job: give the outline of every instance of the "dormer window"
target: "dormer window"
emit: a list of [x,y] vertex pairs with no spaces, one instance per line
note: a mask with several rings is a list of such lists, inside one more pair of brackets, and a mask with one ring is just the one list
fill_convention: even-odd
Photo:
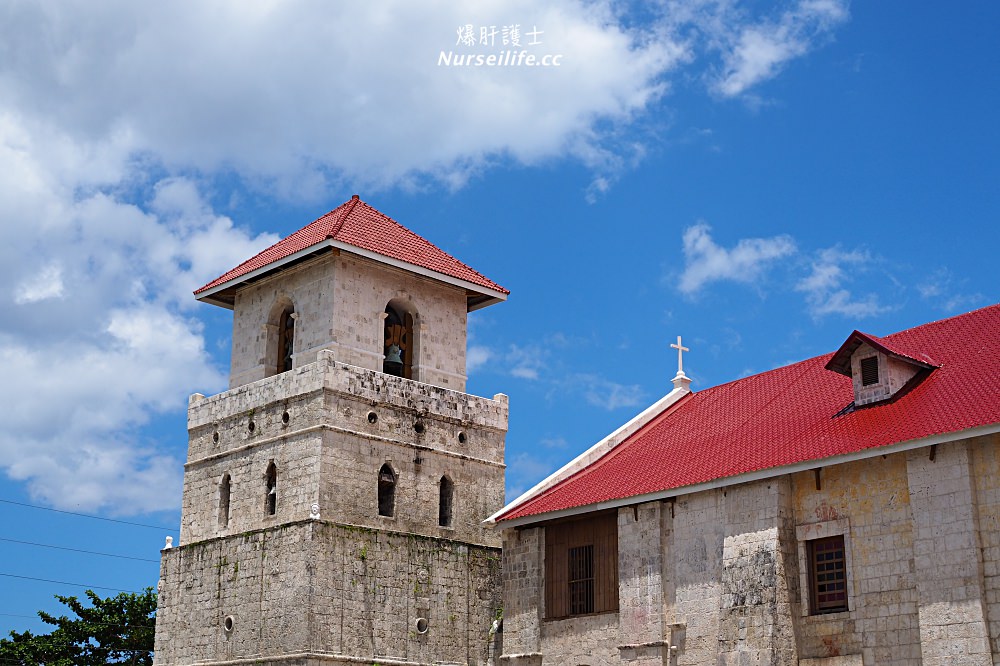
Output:
[[871,356],[860,360],[860,365],[862,381],[862,386],[871,386],[879,383],[879,369],[878,356]]
[[851,378],[854,390],[854,406],[858,407],[887,400],[893,397],[906,387],[921,380],[935,366],[925,354],[917,354],[896,348],[890,339],[881,339],[855,330],[825,366],[828,369]]

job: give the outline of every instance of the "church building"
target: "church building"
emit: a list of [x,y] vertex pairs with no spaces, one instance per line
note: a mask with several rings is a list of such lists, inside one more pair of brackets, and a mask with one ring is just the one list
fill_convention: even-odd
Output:
[[197,299],[233,311],[230,389],[212,397],[196,394],[190,397],[180,539],[162,551],[154,662],[157,666],[256,664],[305,666],[447,664],[485,664],[498,655],[495,626],[500,614],[500,536],[483,521],[503,503],[508,397],[481,398],[465,393],[467,313],[506,300],[508,291],[356,197],[199,289]]
[[853,331],[835,352],[693,393],[681,368],[668,395],[490,518],[503,534],[504,632],[502,663],[508,666],[631,664],[637,666],[898,666],[991,665],[1000,662],[1000,304],[883,337]]

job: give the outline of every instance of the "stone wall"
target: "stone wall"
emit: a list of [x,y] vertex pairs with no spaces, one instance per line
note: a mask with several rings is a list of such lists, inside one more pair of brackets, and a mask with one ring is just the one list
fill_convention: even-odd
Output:
[[[317,504],[321,516],[345,523],[407,531],[499,548],[500,536],[480,524],[503,503],[503,456],[508,406],[502,393],[491,400],[346,365],[333,360],[333,352],[323,350],[315,363],[208,398],[193,395],[189,411],[189,448],[182,505],[181,543],[263,527],[276,521],[307,519]],[[377,472],[388,461],[397,473],[396,513],[391,519],[377,515]],[[445,474],[454,485],[453,521],[449,527],[438,526],[439,483]],[[278,470],[278,517],[266,517],[264,510],[266,468],[273,460]],[[231,476],[230,521],[225,528],[219,522],[219,483],[226,472]]]
[[297,316],[295,323],[294,362],[295,367],[306,365],[315,359],[315,352],[331,340],[332,319],[336,309],[334,284],[337,277],[335,255],[328,253],[246,286],[236,293],[233,317],[230,387],[237,387],[275,374],[270,366],[277,362],[277,321],[269,321],[279,315],[282,303],[291,303]]
[[[508,410],[506,395],[483,398],[340,363],[332,350],[321,350],[313,363],[209,397],[192,395],[188,413],[189,447],[185,473],[181,537],[178,546],[163,552],[156,640],[156,664],[164,666],[211,663],[354,664],[483,664],[497,655],[498,638],[489,632],[501,609],[499,535],[481,523],[502,505],[504,480],[503,452]],[[378,469],[388,460],[397,474],[395,511],[392,517],[378,515]],[[445,475],[455,486],[451,525],[439,526],[439,483]],[[267,515],[265,473],[272,461],[277,469],[276,512]],[[230,475],[229,520],[220,522],[220,480]]]
[[[1000,434],[885,455],[619,509],[619,612],[552,621],[544,619],[544,525],[507,530],[503,541],[508,663],[616,663],[688,665],[703,664],[860,665],[997,664],[1000,629]],[[812,615],[808,574],[808,541],[842,534],[845,538],[848,610]]]
[[1000,434],[975,439],[970,443],[971,463],[973,473],[978,511],[979,542],[982,549],[983,583],[986,610],[987,628],[993,662],[1000,663]]
[[804,591],[801,610],[800,653],[803,657],[814,658],[861,654],[867,664],[887,664],[898,665],[919,663],[920,638],[917,619],[917,598],[913,566],[913,527],[905,454],[895,454],[821,469],[818,488],[814,471],[793,475],[797,522],[802,537],[800,557],[803,577],[806,570],[805,540],[842,532],[849,557],[847,570],[850,611],[810,616],[808,592]]
[[415,359],[414,380],[459,391],[464,391],[467,311],[465,291],[461,288],[345,253],[330,252],[242,288],[235,296],[230,387],[237,387],[272,375],[277,343],[276,317],[285,303],[291,304],[295,310],[294,368],[314,362],[320,350],[332,350],[335,359],[354,366],[381,371],[383,356],[383,318],[386,306],[391,301],[414,315]]
[[486,664],[492,650],[490,629],[501,608],[499,549],[476,547],[448,540],[338,525],[323,520],[309,520],[195,543],[163,551],[156,638],[156,664],[214,663],[248,658],[259,664],[288,655],[310,656],[319,663],[441,663]]
[[506,530],[503,534],[503,567],[502,571],[504,608],[503,612],[504,660],[510,663],[540,663],[542,620],[544,593],[543,583],[544,565],[544,527],[534,527],[515,530]]
[[[883,400],[895,394],[918,372],[919,367],[911,363],[900,360],[872,347],[866,343],[862,343],[851,356],[852,378],[856,404],[860,406]],[[879,374],[879,382],[864,387],[861,369],[861,359],[875,356],[878,360]]]
[[415,315],[416,365],[413,378],[417,381],[464,392],[467,312],[466,294],[463,289],[344,253],[338,257],[335,299],[338,305],[333,321],[333,341],[338,360],[361,367],[381,370],[383,355],[383,325],[382,314],[390,301]]

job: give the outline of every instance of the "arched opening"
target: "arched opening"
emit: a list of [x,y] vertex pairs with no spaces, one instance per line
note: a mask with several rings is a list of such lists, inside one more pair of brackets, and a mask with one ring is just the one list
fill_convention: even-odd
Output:
[[294,306],[287,297],[280,297],[273,305],[269,314],[266,327],[267,333],[266,345],[264,362],[267,376],[278,374],[291,370],[293,366],[293,357],[295,346],[295,334],[296,316]]
[[387,463],[380,468],[378,475],[378,511],[380,516],[392,517],[394,514],[394,507],[396,483],[396,475],[391,466]]
[[266,515],[275,515],[277,503],[277,471],[275,463],[271,461],[267,469],[265,476],[265,486],[266,490],[265,507]]
[[446,476],[442,476],[439,486],[439,526],[446,527],[450,527],[452,523],[452,516],[454,489],[453,482]]
[[229,474],[225,473],[220,481],[219,490],[219,502],[218,521],[220,529],[228,527],[230,508],[231,478]]
[[414,323],[412,314],[390,303],[385,307],[383,358],[383,372],[408,379],[413,379],[414,354],[415,350]]

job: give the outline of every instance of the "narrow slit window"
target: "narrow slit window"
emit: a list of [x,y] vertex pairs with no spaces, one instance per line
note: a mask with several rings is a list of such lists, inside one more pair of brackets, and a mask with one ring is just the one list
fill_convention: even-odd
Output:
[[812,614],[823,614],[848,610],[845,545],[843,534],[831,537],[809,541],[809,558],[812,593]]
[[266,482],[266,490],[265,509],[267,515],[276,515],[277,499],[277,473],[276,466],[273,461],[269,465],[265,476]]
[[879,383],[879,365],[877,356],[874,356],[862,359],[860,362],[861,368],[862,382],[862,386],[871,386]]
[[447,476],[443,476],[440,481],[439,494],[439,526],[448,527],[452,525],[452,514],[454,487],[452,482]]
[[231,480],[230,476],[227,472],[222,478],[219,489],[219,527],[224,528],[228,527],[230,508]]
[[394,513],[394,507],[396,483],[396,476],[390,465],[387,463],[380,468],[378,475],[378,511],[380,516],[393,517]]
[[278,374],[291,370],[293,365],[294,337],[295,318],[292,308],[286,308],[281,315],[279,321],[278,361],[276,370]]

